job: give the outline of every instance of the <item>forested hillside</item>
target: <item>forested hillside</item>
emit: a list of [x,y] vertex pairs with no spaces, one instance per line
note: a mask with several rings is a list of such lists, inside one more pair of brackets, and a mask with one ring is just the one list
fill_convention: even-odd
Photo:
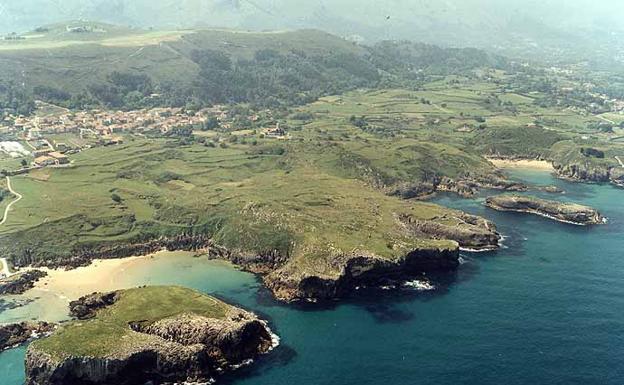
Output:
[[0,93],[19,92],[21,97],[11,99],[20,106],[2,106],[22,113],[30,110],[31,99],[35,98],[70,108],[102,107],[120,109],[131,109],[162,105],[207,105],[215,103],[249,103],[263,107],[275,107],[306,104],[324,95],[341,93],[353,89],[391,83],[398,86],[417,87],[432,76],[462,73],[479,67],[502,68],[507,65],[505,60],[475,49],[446,49],[435,46],[405,42],[384,42],[371,46],[363,46],[323,32],[313,30],[273,33],[248,33],[217,31],[192,31],[167,35],[157,35],[153,32],[136,30],[122,31],[112,26],[98,24],[89,28],[103,32],[90,32],[78,34],[79,40],[63,26],[45,28],[36,35],[27,35],[26,42],[0,44],[0,80],[4,86]]

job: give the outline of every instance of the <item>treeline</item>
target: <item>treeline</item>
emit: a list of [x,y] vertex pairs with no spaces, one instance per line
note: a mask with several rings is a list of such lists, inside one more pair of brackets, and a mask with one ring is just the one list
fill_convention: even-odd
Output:
[[368,87],[376,85],[380,78],[378,71],[366,58],[353,54],[337,52],[326,56],[309,56],[303,51],[293,51],[284,54],[271,49],[264,49],[256,52],[252,60],[239,59],[234,61],[227,53],[214,50],[193,51],[192,58],[200,67],[200,76],[197,82],[198,98],[207,103],[221,103],[228,102],[235,103],[246,102],[262,107],[278,107],[282,105],[291,105],[304,104],[315,100],[322,95],[333,94],[359,87]]
[[34,111],[35,107],[34,99],[32,93],[23,87],[11,82],[0,82],[0,117],[6,114],[29,115]]
[[109,108],[124,109],[138,109],[159,104],[152,96],[155,88],[151,79],[148,75],[139,73],[113,71],[107,75],[106,82],[91,83],[81,92],[73,94],[61,89],[44,85],[34,86],[33,93],[36,98],[61,106],[68,108],[84,109],[104,106]]

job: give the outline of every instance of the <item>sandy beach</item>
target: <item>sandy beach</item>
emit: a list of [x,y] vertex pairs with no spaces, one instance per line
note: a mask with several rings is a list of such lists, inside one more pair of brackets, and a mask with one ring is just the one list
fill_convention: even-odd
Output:
[[551,162],[539,160],[534,160],[522,159],[516,160],[504,159],[488,158],[489,161],[497,167],[502,169],[507,168],[519,168],[540,170],[549,171],[554,171],[554,167],[553,167]]
[[130,281],[124,273],[129,269],[148,263],[155,257],[153,256],[143,256],[118,259],[96,260],[90,265],[72,270],[52,269],[43,268],[42,270],[48,273],[48,276],[37,282],[32,290],[33,292],[42,291],[55,293],[59,296],[72,300],[97,291],[109,291],[125,287]]
[[210,261],[204,257],[195,258],[195,253],[179,251],[175,252],[162,251],[152,255],[119,259],[94,260],[92,264],[72,270],[54,269],[42,269],[49,275],[38,281],[32,289],[21,295],[6,296],[7,300],[27,303],[26,305],[0,312],[0,323],[10,323],[33,319],[41,319],[54,322],[68,320],[68,303],[81,297],[96,292],[105,292],[144,285],[173,284],[195,287],[209,279],[214,284],[229,285],[239,279],[247,278],[233,269],[231,264],[225,261]]

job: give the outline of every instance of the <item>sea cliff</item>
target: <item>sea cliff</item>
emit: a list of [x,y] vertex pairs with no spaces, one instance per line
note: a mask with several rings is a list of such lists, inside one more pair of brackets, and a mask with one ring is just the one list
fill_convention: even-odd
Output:
[[59,385],[63,384],[86,385],[136,385],[150,383],[208,382],[225,372],[232,370],[271,350],[276,342],[265,322],[253,314],[192,290],[178,287],[146,287],[110,293],[90,295],[72,303],[72,314],[80,318],[63,326],[50,337],[37,341],[29,347],[26,359],[27,385]]

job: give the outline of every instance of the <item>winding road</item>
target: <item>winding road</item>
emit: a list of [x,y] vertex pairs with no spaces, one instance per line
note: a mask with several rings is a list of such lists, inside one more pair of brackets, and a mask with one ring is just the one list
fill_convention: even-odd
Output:
[[12,206],[23,198],[23,196],[12,189],[10,178],[7,176],[6,178],[8,190],[14,195],[16,196],[16,199],[9,203],[5,209],[4,212],[2,220],[0,222],[0,226],[4,224],[7,221],[9,212]]
[[[9,203],[5,209],[2,220],[0,222],[0,226],[4,224],[7,220],[9,212],[12,206],[23,198],[23,196],[12,189],[10,178],[7,176],[6,178],[8,190],[14,195],[16,196],[16,199]],[[6,258],[0,258],[0,277],[8,277],[12,275],[10,271],[8,262]]]
[[624,163],[620,158],[619,156],[615,156],[615,159],[619,162],[620,166],[624,168]]

